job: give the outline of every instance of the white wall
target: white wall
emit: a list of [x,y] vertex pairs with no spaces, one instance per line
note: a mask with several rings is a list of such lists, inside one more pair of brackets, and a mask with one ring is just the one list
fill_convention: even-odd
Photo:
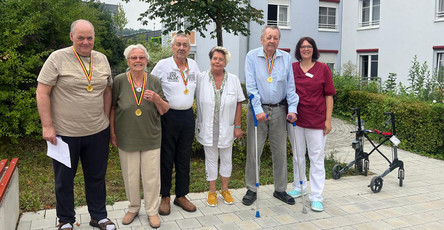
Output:
[[444,45],[444,22],[435,22],[435,0],[417,1],[419,0],[399,0],[381,1],[380,12],[380,25],[378,29],[358,30],[359,14],[358,0],[343,0],[343,21],[341,62],[343,64],[350,60],[358,67],[358,56],[356,52],[357,49],[379,49],[378,75],[383,81],[387,80],[389,73],[396,73],[398,82],[402,82],[405,86],[408,82],[408,76],[409,70],[412,65],[414,55],[418,55],[418,60],[421,64],[426,60],[429,67],[436,66],[433,62],[434,58],[433,46]]

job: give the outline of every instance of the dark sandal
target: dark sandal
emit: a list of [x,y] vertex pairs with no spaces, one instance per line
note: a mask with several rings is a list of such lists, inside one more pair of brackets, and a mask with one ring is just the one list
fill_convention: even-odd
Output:
[[[73,223],[60,223],[57,225],[58,229],[59,230],[73,230]],[[64,224],[69,224],[72,226],[70,228],[66,228],[62,229],[62,226],[66,225]]]
[[101,224],[98,224],[99,221],[91,219],[90,222],[90,226],[99,228],[101,230],[106,230],[106,226],[110,225],[114,225],[115,227],[115,229],[117,229],[116,225],[109,219],[107,218],[105,219],[109,220]]

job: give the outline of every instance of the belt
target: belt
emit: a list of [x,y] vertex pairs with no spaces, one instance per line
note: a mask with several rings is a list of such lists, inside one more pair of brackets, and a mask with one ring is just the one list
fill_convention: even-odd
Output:
[[262,104],[262,105],[270,107],[271,107],[286,106],[287,104],[287,102],[285,98],[284,100],[283,100],[280,102],[276,104]]

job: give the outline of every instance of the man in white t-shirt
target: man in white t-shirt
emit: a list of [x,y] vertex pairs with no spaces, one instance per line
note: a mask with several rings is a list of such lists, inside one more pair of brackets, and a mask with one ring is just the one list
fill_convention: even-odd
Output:
[[81,159],[84,176],[86,200],[91,219],[90,224],[91,226],[109,230],[116,229],[115,224],[107,218],[106,205],[105,176],[107,168],[110,132],[108,119],[111,106],[111,88],[112,82],[110,66],[105,55],[93,50],[94,44],[94,28],[90,21],[80,19],[71,24],[70,38],[74,45],[53,52],[44,63],[37,80],[38,84],[36,92],[38,109],[42,125],[42,135],[44,139],[56,146],[58,137],[69,145],[71,168],[53,159],[53,166],[55,178],[56,211],[59,222],[58,229],[71,230],[75,222],[74,197],[74,179],[79,161]]
[[161,172],[161,193],[162,197],[159,209],[159,214],[164,215],[169,215],[171,210],[170,205],[170,192],[172,185],[172,181],[173,163],[175,166],[175,171],[176,179],[174,204],[179,206],[186,211],[191,212],[196,211],[196,206],[189,201],[185,196],[189,193],[190,173],[190,160],[194,135],[194,113],[192,107],[194,100],[197,77],[199,73],[199,69],[195,61],[187,57],[190,51],[190,40],[185,34],[176,34],[172,40],[171,47],[173,52],[173,56],[159,61],[150,74],[157,76],[161,81],[164,94],[170,105],[170,110],[162,116]]

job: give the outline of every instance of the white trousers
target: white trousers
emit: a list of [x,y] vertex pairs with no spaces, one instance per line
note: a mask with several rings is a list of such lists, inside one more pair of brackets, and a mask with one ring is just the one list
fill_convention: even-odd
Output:
[[125,188],[127,198],[130,203],[127,210],[133,213],[138,213],[141,207],[140,184],[141,178],[142,180],[145,210],[148,216],[158,215],[160,187],[160,148],[155,150],[131,152],[126,152],[119,148],[119,154],[122,172]]
[[[306,165],[305,158],[306,151],[308,148],[308,154],[310,162],[310,168],[309,175],[311,192],[309,198],[312,201],[323,201],[322,193],[325,185],[325,169],[324,165],[326,136],[323,135],[323,130],[319,129],[309,129],[296,126],[294,128],[292,124],[288,124],[287,126],[290,142],[292,146],[292,149],[296,149],[296,154],[293,155],[293,162],[294,180],[293,185],[295,190],[301,191],[299,172],[298,167],[301,167],[302,179],[303,183],[302,184],[303,190],[307,191]],[[294,145],[295,139],[293,133],[295,128],[296,136],[296,148]],[[300,162],[297,162],[297,155],[299,158]]]
[[204,146],[205,155],[206,177],[207,181],[212,181],[217,180],[218,172],[218,159],[220,155],[220,167],[219,172],[222,177],[230,177],[232,170],[232,146],[225,148],[218,148],[216,144],[216,146]]

